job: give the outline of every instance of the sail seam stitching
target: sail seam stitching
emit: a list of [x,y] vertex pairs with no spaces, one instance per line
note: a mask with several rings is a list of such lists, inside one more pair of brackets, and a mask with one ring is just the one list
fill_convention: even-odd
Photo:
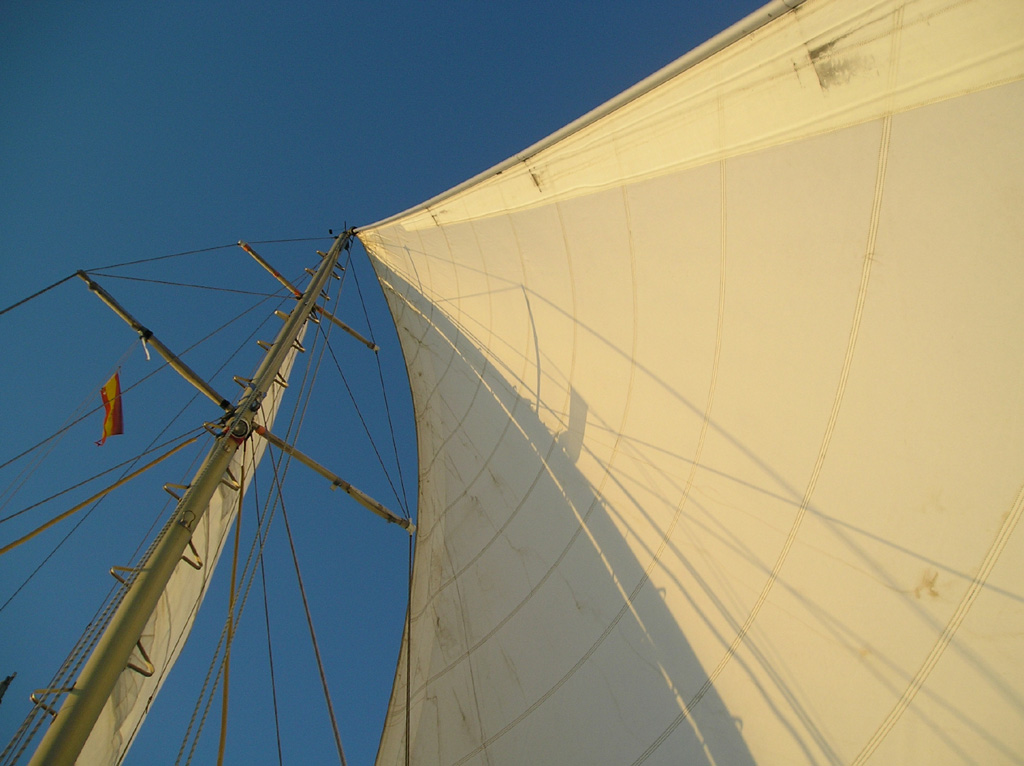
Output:
[[[599,637],[570,670],[530,706],[477,749],[466,754],[455,766],[460,766],[490,744],[505,734],[534,712],[567,682],[593,655],[617,626],[625,614],[632,609],[633,605],[650,576],[674,531],[689,496],[710,422],[710,414],[716,389],[724,326],[725,268],[726,242],[725,169],[724,162],[720,170],[722,181],[722,229],[720,287],[715,352],[709,389],[702,427],[688,481],[671,523],[662,537],[661,544],[636,585],[624,600],[624,604]],[[571,549],[594,508],[599,504],[601,497],[597,496],[582,519],[580,526],[567,545],[558,561]],[[557,561],[531,593],[539,589],[558,565]],[[634,763],[641,763],[656,747],[656,743]]]
[[[687,482],[672,522],[652,563],[645,576],[645,582],[654,563],[660,558],[688,500],[699,464],[710,422],[719,371],[724,334],[726,284],[727,270],[727,185],[726,160],[719,162],[720,192],[720,272],[718,310],[715,347],[711,378],[703,422]],[[691,701],[680,714],[647,748],[634,762],[632,766],[637,766],[654,753],[671,733],[690,713],[696,702]]]
[[[457,345],[459,337],[467,337],[462,329],[462,321],[461,290],[458,272],[459,270],[447,231],[444,227],[439,227],[449,254],[455,285],[455,316],[449,318],[457,333],[453,347],[453,352],[444,376],[438,380],[438,389],[442,378],[446,377],[456,356],[462,357]],[[469,684],[473,697],[473,704],[476,715],[477,729],[482,741],[485,737],[484,727],[473,664],[472,655],[467,655],[467,667],[469,674]],[[460,606],[458,613],[461,621],[464,637],[471,635],[460,581],[455,580],[455,590]],[[485,355],[472,398],[474,403],[484,385],[484,376],[490,363]],[[458,427],[452,430],[452,436],[462,431],[461,427],[472,408],[472,404],[463,411]],[[449,546],[450,538],[443,537],[444,548],[449,561],[453,563],[453,556]],[[490,758],[486,748],[482,748],[484,764],[490,764]],[[479,451],[473,446],[474,451],[479,455]],[[479,255],[483,257],[482,248]]]
[[[744,642],[778,578],[797,536],[819,478],[841,407],[859,333],[875,251],[891,134],[892,112],[883,118],[874,192],[866,248],[863,261],[859,289],[846,351],[837,389],[818,455],[811,473],[803,499],[772,569],[758,597],[746,619],[719,663],[677,717],[653,743],[636,763],[643,761],[685,720],[691,716],[693,710],[711,688]],[[892,44],[892,57],[890,61],[890,90],[895,79],[896,53],[902,18],[902,7],[894,14],[896,28]]]
[[1022,486],[1009,512],[985,555],[978,573],[973,579],[949,620],[920,667],[895,705],[850,766],[859,766],[867,761],[895,725],[914,699],[943,655],[977,598],[984,588],[988,578],[1015,530],[1024,509],[1024,486]]

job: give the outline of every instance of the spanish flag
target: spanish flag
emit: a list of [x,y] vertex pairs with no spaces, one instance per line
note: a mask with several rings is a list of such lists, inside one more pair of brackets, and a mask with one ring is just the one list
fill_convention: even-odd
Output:
[[102,439],[96,445],[103,445],[109,435],[123,434],[123,421],[119,375],[117,371],[101,389],[101,395],[105,411]]

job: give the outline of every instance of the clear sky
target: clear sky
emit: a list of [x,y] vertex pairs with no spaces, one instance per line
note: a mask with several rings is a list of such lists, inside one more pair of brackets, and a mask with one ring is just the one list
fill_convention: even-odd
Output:
[[[757,0],[650,2],[246,2],[135,3],[4,1],[0,10],[0,310],[76,271],[189,251],[205,252],[112,270],[105,274],[273,293],[277,286],[237,248],[209,249],[239,240],[323,239],[255,246],[282,271],[297,280],[330,244],[327,230],[372,223],[433,196],[525,148],[655,71],[761,5]],[[373,760],[390,689],[405,608],[408,547],[404,534],[327,489],[325,482],[294,466],[285,497],[348,761],[365,765]],[[0,677],[19,673],[0,707],[0,737],[5,743],[26,713],[28,693],[45,685],[111,584],[107,568],[127,561],[154,518],[165,518],[163,482],[187,482],[191,456],[156,468],[138,485],[110,495],[0,613]],[[98,387],[120,363],[123,386],[135,384],[156,367],[134,343],[135,335],[75,279],[1,316],[3,409],[1,463],[59,429],[80,404],[99,405]],[[285,763],[331,763],[336,757],[282,526],[275,521],[265,559]],[[187,385],[166,370],[125,395],[126,434],[97,449],[101,415],[95,413],[71,430],[13,499],[0,494],[0,518],[140,453],[193,394]],[[277,763],[261,589],[258,575],[233,650],[227,763]],[[194,635],[126,763],[173,763],[226,614],[229,549]],[[299,444],[321,462],[393,507],[398,505],[328,354]],[[172,349],[183,351],[259,297],[96,277]],[[363,252],[356,247],[354,268],[377,336],[408,494],[415,494],[414,428],[399,350]],[[337,334],[330,342],[397,483],[375,359],[359,345]],[[225,352],[199,349],[185,358],[231,399],[237,395],[231,375],[248,375],[259,356],[255,345],[218,373],[223,358],[251,332],[233,325],[222,333]],[[0,604],[7,600],[73,526],[72,520],[0,559]],[[0,547],[104,485],[103,481],[0,525]],[[214,763],[220,722],[218,695],[194,762]],[[206,400],[195,402],[163,439],[219,416]],[[353,325],[367,328],[354,283],[347,280],[338,313]],[[0,470],[1,493],[32,463],[23,460]]]

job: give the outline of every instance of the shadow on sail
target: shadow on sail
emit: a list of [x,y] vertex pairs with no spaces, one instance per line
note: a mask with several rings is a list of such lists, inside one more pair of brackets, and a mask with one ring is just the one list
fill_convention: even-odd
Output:
[[[539,419],[535,402],[518,392],[476,348],[478,341],[439,312],[407,302],[395,308],[418,341],[405,347],[414,376],[439,371],[445,382],[418,383],[429,392],[417,413],[421,454],[435,457],[421,467],[421,530],[412,598],[412,750],[424,760],[457,763],[553,759],[563,762],[631,762],[686,709],[688,700],[708,678],[681,628],[628,543],[629,529],[575,465],[582,443],[582,396],[571,393],[567,430],[555,434]],[[695,763],[754,763],[742,735],[742,720],[733,717],[713,686],[706,689],[683,723],[666,732],[673,739],[670,751]],[[397,674],[389,727],[404,730],[404,654]],[[386,731],[379,762],[400,761],[404,748],[402,732]],[[382,279],[390,289],[407,298],[415,294],[393,272]],[[615,736],[593,737],[594,720],[608,722],[600,728]],[[424,361],[429,349],[446,348],[445,356]],[[685,590],[702,584],[675,581]]]

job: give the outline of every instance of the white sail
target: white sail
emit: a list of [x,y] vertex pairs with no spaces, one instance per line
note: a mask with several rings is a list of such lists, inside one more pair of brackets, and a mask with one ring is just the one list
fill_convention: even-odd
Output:
[[412,764],[677,763],[708,764],[1019,763],[1024,750],[1023,537],[1017,526],[1024,507],[1024,143],[1024,5],[1013,0],[779,1],[564,131],[444,195],[362,231],[399,328],[414,395],[420,458],[419,526],[410,613],[378,764]]
[[[222,481],[191,537],[196,551],[186,550],[186,558],[201,566],[195,567],[178,564],[154,613],[143,632],[140,643],[153,667],[150,676],[128,667],[122,672],[77,761],[92,766],[113,766],[121,762],[144,720],[154,699],[185,644],[200,606],[206,594],[225,543],[232,531],[238,510],[239,488]],[[245,492],[268,444],[262,438],[252,438],[231,459],[229,472]],[[283,386],[275,385],[269,391],[260,410],[260,423],[271,429],[284,392]],[[293,345],[281,369],[281,379],[287,382],[297,351]],[[145,658],[137,649],[132,664],[147,670]],[[304,334],[304,327],[299,336],[300,342]]]

